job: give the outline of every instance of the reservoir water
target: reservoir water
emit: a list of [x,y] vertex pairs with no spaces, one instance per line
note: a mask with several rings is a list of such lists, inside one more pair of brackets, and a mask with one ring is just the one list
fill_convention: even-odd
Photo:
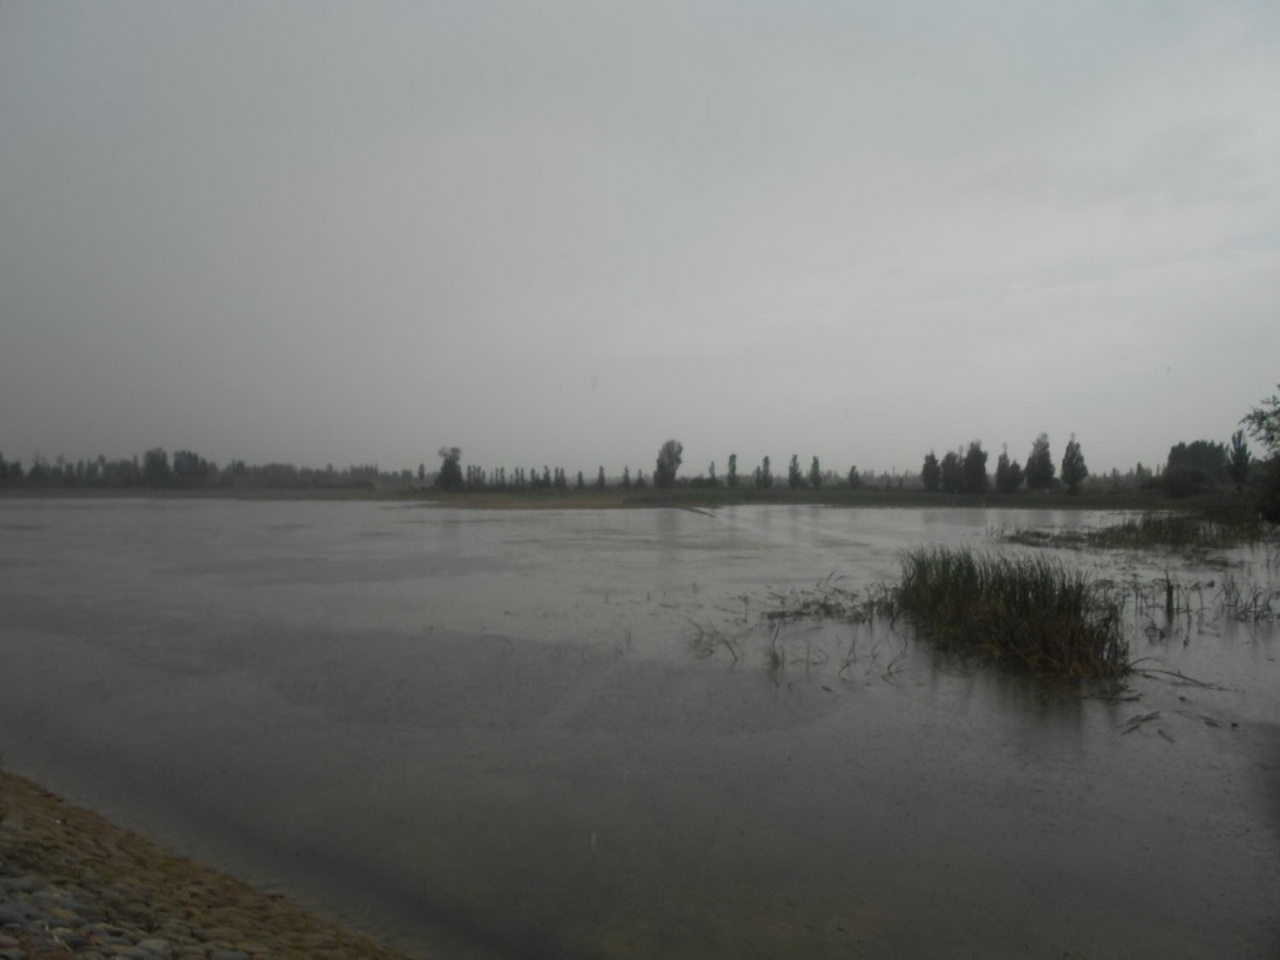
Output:
[[1102,578],[1140,586],[1168,576],[1186,605],[1171,621],[1133,607],[1129,641],[1144,670],[1119,689],[1053,686],[940,656],[902,623],[761,622],[775,596],[830,580],[860,591],[895,579],[902,550],[925,543],[1002,550],[993,528],[1091,526],[1113,518],[1084,512],[727,507],[716,510],[468,511],[405,504],[156,500],[0,501],[0,744],[4,765],[173,848],[350,921],[413,954],[459,957],[1256,957],[1280,955],[1280,654],[1274,623],[1235,620],[1216,611],[1225,584],[1272,596],[1280,569],[1273,547],[1190,561],[1157,554],[1059,552]]

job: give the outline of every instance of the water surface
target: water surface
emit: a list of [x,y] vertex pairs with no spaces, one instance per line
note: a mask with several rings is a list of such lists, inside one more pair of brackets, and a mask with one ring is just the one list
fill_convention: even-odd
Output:
[[[1280,952],[1280,681],[1273,627],[1215,618],[1212,600],[1224,577],[1269,584],[1275,559],[1263,551],[1200,568],[1169,557],[1067,554],[1107,578],[1145,583],[1168,572],[1201,607],[1160,624],[1158,612],[1132,613],[1134,652],[1163,673],[1134,679],[1125,691],[1060,690],[938,657],[904,625],[793,624],[773,636],[757,619],[771,596],[834,575],[858,589],[895,577],[900,550],[921,543],[995,548],[991,528],[1106,523],[1100,514],[966,510],[846,510],[804,506],[635,511],[465,511],[368,503],[139,502],[0,501],[0,650],[7,680],[0,704],[0,743],[7,765],[174,847],[355,921],[412,952],[484,957],[798,956],[817,957],[1242,957]],[[690,639],[709,630],[732,641],[699,660]],[[765,652],[777,642],[786,666],[770,672]]]

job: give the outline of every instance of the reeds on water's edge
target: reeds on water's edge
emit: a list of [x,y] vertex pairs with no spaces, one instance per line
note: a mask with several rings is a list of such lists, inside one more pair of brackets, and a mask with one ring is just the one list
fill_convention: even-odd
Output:
[[942,548],[922,548],[907,553],[902,559],[902,577],[896,593],[898,608],[926,635],[944,647],[985,656],[1009,666],[1023,668],[1039,674],[1078,677],[1117,677],[1129,672],[1128,645],[1122,634],[1122,603],[1108,591],[1092,582],[1089,574],[1044,557],[1009,557]]

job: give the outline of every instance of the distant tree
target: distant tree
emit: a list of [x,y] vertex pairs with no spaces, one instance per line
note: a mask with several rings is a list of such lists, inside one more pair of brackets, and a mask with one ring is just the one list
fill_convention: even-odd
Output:
[[168,484],[172,478],[172,474],[167,453],[163,448],[158,447],[146,450],[143,460],[143,478],[148,485],[154,486]]
[[808,478],[810,486],[815,490],[820,488],[822,484],[822,474],[818,456],[813,456]]
[[1237,489],[1237,492],[1241,491],[1248,477],[1252,458],[1243,430],[1237,430],[1232,436],[1228,459],[1228,472]]
[[986,492],[988,485],[986,466],[988,455],[978,440],[971,442],[962,463],[964,492],[974,494],[982,494]]
[[758,486],[763,489],[771,489],[773,485],[773,476],[771,472],[771,462],[769,456],[763,457],[758,477]]
[[1088,475],[1088,470],[1079,444],[1072,433],[1065,449],[1061,469],[1061,476],[1070,494],[1075,494],[1078,490],[1080,485]]
[[425,484],[425,463],[420,463],[418,470],[418,480],[420,484]]
[[1273,524],[1280,524],[1280,392],[1263,400],[1260,406],[1252,409],[1241,421],[1251,436],[1267,450],[1269,456],[1252,470],[1257,508],[1263,519]]
[[727,485],[731,488],[737,488],[739,479],[737,468],[737,455],[734,453],[730,455],[728,462]]
[[921,473],[921,478],[927,492],[935,492],[939,487],[941,479],[941,469],[935,453],[931,451],[925,456]]
[[180,450],[173,454],[171,471],[174,479],[188,483],[206,480],[210,474],[210,467],[209,463],[192,451]]
[[788,484],[791,490],[795,490],[804,484],[803,477],[798,459],[798,455],[793,454],[788,467]]
[[443,460],[434,484],[439,488],[449,490],[460,489],[465,483],[460,464],[461,450],[457,447],[441,447],[437,453]]
[[1280,456],[1280,392],[1262,400],[1261,406],[1254,408],[1239,422],[1247,428],[1250,435],[1267,449],[1272,456]]
[[713,461],[709,464],[708,479],[708,486],[715,487],[719,485],[716,470],[715,462]]
[[1008,456],[1006,447],[998,459],[996,471],[996,486],[998,491],[1005,494],[1011,494],[1017,491],[1023,482],[1024,476],[1022,467],[1015,461],[1011,462]]
[[1013,461],[1010,465],[1008,479],[1012,488],[1011,492],[1016,492],[1023,484],[1025,480],[1025,475],[1024,468],[1020,465],[1018,461]]
[[681,443],[675,440],[667,440],[662,444],[657,458],[654,476],[654,486],[665,488],[674,485],[677,471],[681,464],[683,448]]
[[605,471],[602,465],[599,466],[595,485],[598,490],[604,490],[606,485]]
[[1228,475],[1228,455],[1226,445],[1220,442],[1197,440],[1190,443],[1181,442],[1171,447],[1162,476],[1162,485],[1166,493],[1174,497],[1194,496],[1218,484],[1226,482]]
[[848,484],[851,489],[859,489],[862,485],[862,479],[855,464],[855,466],[851,466],[848,475]]
[[647,483],[644,477],[642,470],[638,469],[636,474],[635,487],[638,489],[644,489],[647,487]]
[[1051,455],[1049,440],[1046,433],[1041,433],[1034,442],[1025,467],[1025,481],[1029,490],[1047,490],[1052,486],[1055,472],[1055,468]]
[[632,482],[630,474],[629,466],[623,468],[624,470],[622,476],[621,485],[624,490],[630,490],[632,486]]
[[941,487],[945,493],[961,493],[964,489],[964,477],[962,456],[956,451],[948,451],[942,459],[940,466]]

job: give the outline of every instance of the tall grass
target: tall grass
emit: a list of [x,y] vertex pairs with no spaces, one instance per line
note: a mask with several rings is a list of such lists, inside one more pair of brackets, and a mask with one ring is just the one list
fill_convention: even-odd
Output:
[[1078,677],[1117,677],[1129,672],[1128,645],[1123,636],[1120,601],[1080,571],[1043,557],[1009,557],[938,548],[914,550],[903,557],[901,581],[895,595],[899,610],[940,646],[978,655],[1039,674]]

